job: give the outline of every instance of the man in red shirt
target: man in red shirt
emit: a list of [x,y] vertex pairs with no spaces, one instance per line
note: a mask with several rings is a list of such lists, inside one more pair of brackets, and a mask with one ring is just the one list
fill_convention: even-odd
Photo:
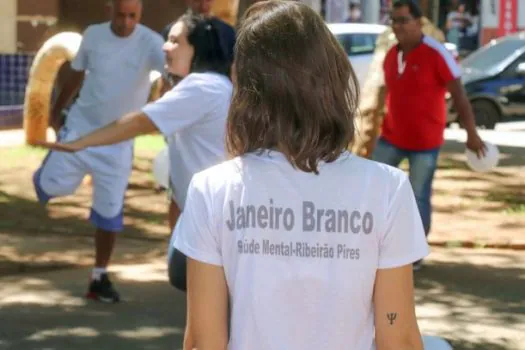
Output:
[[425,231],[428,236],[431,220],[431,203],[432,183],[437,164],[440,147],[443,143],[446,124],[446,110],[445,95],[448,90],[453,99],[463,125],[468,135],[466,146],[477,153],[479,157],[484,155],[484,145],[477,132],[471,107],[460,79],[460,68],[453,57],[441,43],[423,34],[421,21],[422,13],[419,7],[412,0],[399,0],[394,2],[391,20],[394,33],[399,43],[388,51],[384,63],[387,113],[383,123],[382,132],[372,156],[374,160],[397,167],[404,158],[409,160],[409,175],[415,195]]

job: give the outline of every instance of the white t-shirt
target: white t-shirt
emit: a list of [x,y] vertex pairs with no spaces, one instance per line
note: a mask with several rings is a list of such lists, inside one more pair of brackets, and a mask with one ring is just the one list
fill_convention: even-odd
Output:
[[126,114],[141,109],[147,101],[151,85],[149,79],[150,71],[163,71],[165,62],[162,49],[163,39],[159,34],[141,24],[137,25],[132,34],[124,38],[116,36],[110,29],[110,22],[92,25],[85,30],[80,48],[71,65],[74,70],[87,72],[78,98],[72,107],[66,120],[66,127],[79,133],[81,136],[117,120]]
[[226,159],[225,144],[225,135],[226,121],[232,95],[232,82],[225,76],[214,73],[192,73],[179,82],[175,87],[158,100],[145,106],[143,111],[167,138],[169,143],[170,177],[174,192],[174,198],[181,211],[184,207],[188,186],[194,174],[219,163]]
[[346,153],[333,162],[321,164],[319,175],[299,171],[293,168],[279,152],[250,154],[223,163],[195,175],[189,187],[186,207],[175,229],[175,247],[192,259],[223,267],[229,289],[231,306],[231,327],[230,350],[271,350],[275,349],[298,350],[340,349],[355,350],[375,349],[374,334],[373,291],[377,269],[400,267],[425,257],[429,251],[413,192],[407,176],[400,170]]

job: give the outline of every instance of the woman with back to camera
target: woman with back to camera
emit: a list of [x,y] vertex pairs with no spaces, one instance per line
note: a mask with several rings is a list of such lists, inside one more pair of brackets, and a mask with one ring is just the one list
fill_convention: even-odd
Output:
[[354,118],[358,99],[356,78],[344,52],[319,15],[301,2],[272,0],[255,3],[246,13],[238,32],[234,65],[234,93],[227,123],[227,147],[233,159],[194,175],[188,190],[186,205],[175,230],[175,247],[188,256],[188,325],[193,347],[200,349],[260,350],[283,349],[292,350],[347,349],[360,350],[423,349],[415,314],[412,263],[428,254],[428,248],[412,190],[406,175],[400,170],[352,155],[346,150],[354,135]]

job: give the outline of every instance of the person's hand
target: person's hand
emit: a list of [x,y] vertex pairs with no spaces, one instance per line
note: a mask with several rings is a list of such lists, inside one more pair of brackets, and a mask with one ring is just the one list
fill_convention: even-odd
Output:
[[474,133],[470,133],[467,137],[466,147],[470,150],[477,154],[477,158],[481,158],[485,156],[486,147],[483,141],[477,132],[472,132]]
[[51,150],[70,153],[77,152],[83,149],[84,148],[79,142],[75,141],[69,143],[49,142],[45,142],[37,141],[34,145],[41,147]]

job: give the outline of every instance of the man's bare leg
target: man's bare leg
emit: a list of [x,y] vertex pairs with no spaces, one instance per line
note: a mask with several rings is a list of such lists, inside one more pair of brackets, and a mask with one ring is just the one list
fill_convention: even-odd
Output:
[[92,273],[91,280],[87,297],[93,299],[109,303],[114,303],[120,301],[120,296],[113,287],[108,277],[107,270],[113,251],[116,239],[116,232],[113,232],[97,228],[95,235],[95,267]]
[[113,251],[116,238],[116,233],[97,228],[95,236],[96,255],[95,262],[95,268],[107,268]]

